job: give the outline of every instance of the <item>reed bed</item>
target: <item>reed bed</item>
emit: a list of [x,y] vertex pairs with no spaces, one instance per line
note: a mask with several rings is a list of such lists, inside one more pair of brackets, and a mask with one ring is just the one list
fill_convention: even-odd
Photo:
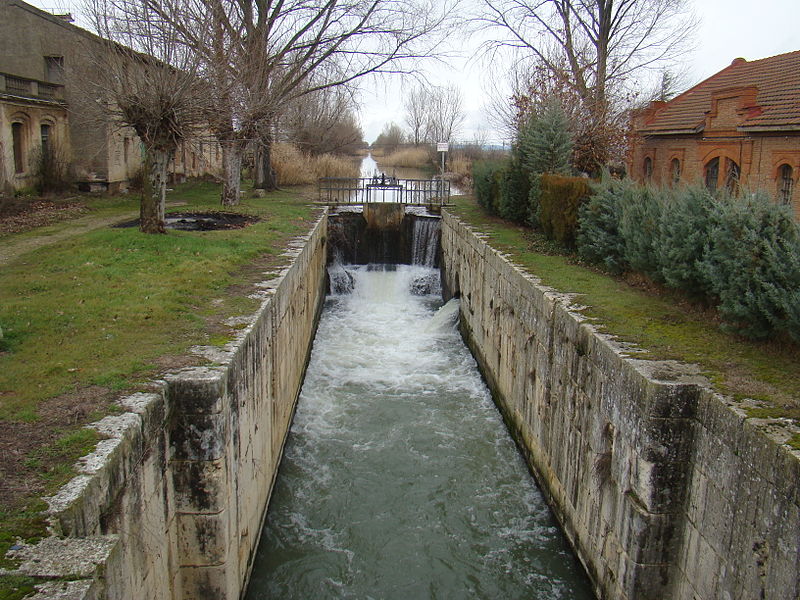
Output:
[[304,153],[291,143],[276,143],[272,150],[272,165],[275,170],[279,185],[300,185],[316,183],[317,179],[321,177],[357,177],[359,173],[359,162],[352,158],[326,154],[318,156],[312,156]]
[[413,147],[398,150],[386,156],[380,161],[382,165],[392,167],[424,168],[429,165],[431,161],[428,148],[424,147]]

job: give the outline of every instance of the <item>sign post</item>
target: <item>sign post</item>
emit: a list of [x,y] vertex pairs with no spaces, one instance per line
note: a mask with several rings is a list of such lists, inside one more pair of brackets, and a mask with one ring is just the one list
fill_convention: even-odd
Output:
[[445,157],[445,156],[449,149],[449,142],[438,142],[437,145],[437,150],[441,155],[441,177],[444,181]]

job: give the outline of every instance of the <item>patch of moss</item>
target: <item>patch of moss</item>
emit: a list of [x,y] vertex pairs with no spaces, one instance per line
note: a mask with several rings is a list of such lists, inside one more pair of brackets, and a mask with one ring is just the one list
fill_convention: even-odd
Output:
[[796,450],[800,450],[800,434],[795,434],[787,441],[787,445],[789,445],[792,449]]
[[36,580],[27,576],[7,575],[0,575],[0,600],[19,600],[33,595],[35,591],[34,587]]

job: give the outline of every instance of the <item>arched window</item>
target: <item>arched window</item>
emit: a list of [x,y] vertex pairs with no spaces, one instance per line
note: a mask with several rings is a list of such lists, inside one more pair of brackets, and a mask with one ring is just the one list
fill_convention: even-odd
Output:
[[52,127],[50,124],[44,123],[40,127],[40,135],[42,148],[43,152],[48,152],[51,147],[51,143]]
[[726,173],[725,186],[727,191],[732,194],[738,193],[740,177],[740,167],[736,162],[730,159],[726,159]]
[[719,157],[716,157],[707,163],[705,167],[705,184],[708,190],[712,193],[716,191],[717,187],[719,172]]
[[13,155],[15,173],[19,174],[25,172],[25,153],[24,124],[20,122],[13,122],[12,127]]
[[679,158],[673,158],[671,162],[670,168],[671,174],[671,181],[673,185],[679,183],[681,175],[681,164]]
[[787,164],[784,164],[779,167],[778,174],[778,197],[780,201],[786,204],[790,204],[793,191],[793,170],[791,166]]
[[643,173],[645,181],[649,181],[652,179],[653,171],[653,160],[649,157],[644,158]]

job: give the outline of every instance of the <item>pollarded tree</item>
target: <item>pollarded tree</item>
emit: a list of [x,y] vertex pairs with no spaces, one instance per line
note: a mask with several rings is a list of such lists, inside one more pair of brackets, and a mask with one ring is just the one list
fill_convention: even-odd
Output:
[[[165,0],[157,4],[164,19],[180,31],[182,42],[193,52],[202,57],[211,105],[211,124],[222,147],[225,172],[222,204],[236,204],[239,199],[241,160],[247,145],[272,128],[262,125],[275,123],[290,102],[298,97],[326,88],[344,85],[370,74],[404,71],[412,67],[414,60],[430,55],[435,49],[437,41],[430,39],[450,15],[451,3],[431,0],[283,0],[279,2],[211,0]],[[262,149],[267,153],[272,140],[261,138]],[[324,74],[307,86],[312,75]]]
[[96,98],[105,113],[120,125],[134,128],[144,147],[145,176],[140,208],[140,229],[147,233],[164,233],[166,179],[168,162],[180,143],[194,136],[203,124],[204,107],[203,84],[198,75],[199,60],[177,41],[176,34],[157,12],[138,0],[94,0],[87,7],[97,31],[103,38],[90,46],[95,64],[91,81],[83,83],[94,88],[92,96]]

